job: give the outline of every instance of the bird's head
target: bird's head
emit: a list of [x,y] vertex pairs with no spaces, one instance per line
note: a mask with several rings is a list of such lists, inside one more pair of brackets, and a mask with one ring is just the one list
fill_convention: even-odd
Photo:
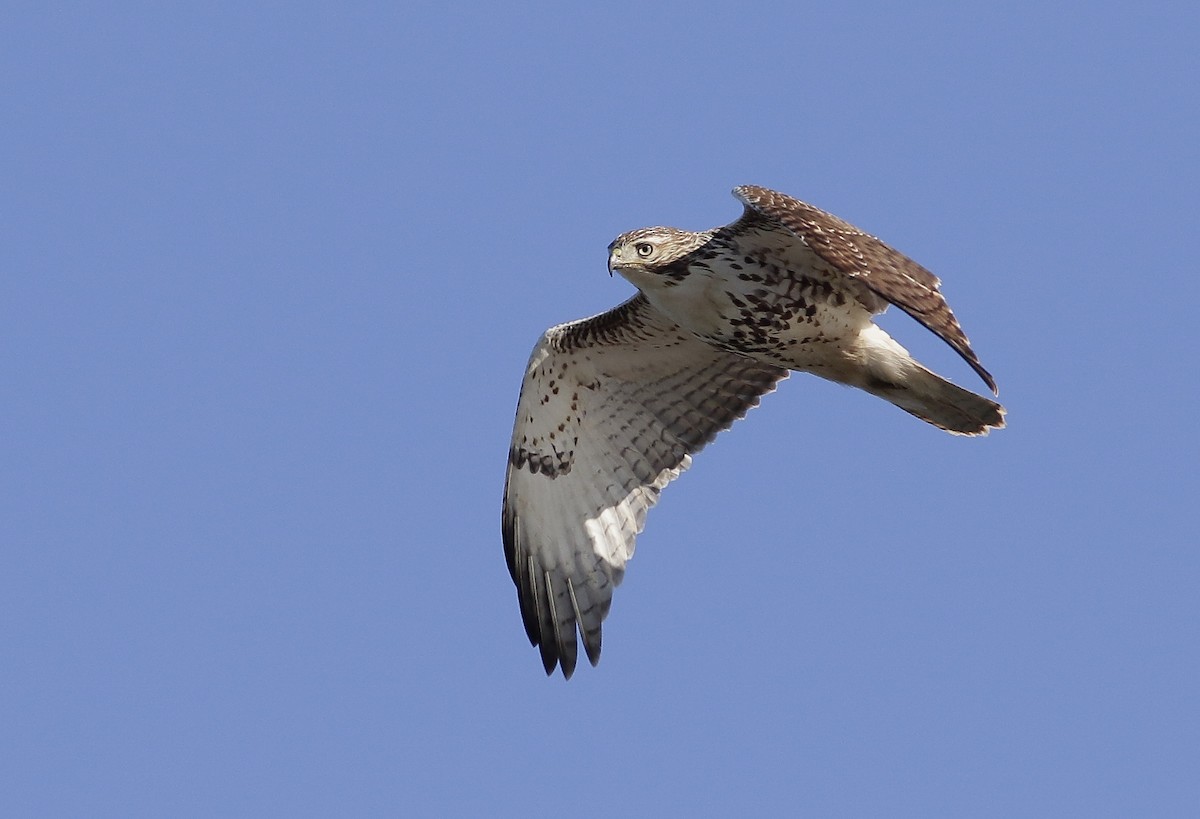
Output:
[[650,227],[623,233],[609,245],[609,259],[608,264],[610,275],[615,271],[640,288],[686,276],[686,267],[678,263],[709,240],[711,234],[693,232],[667,227]]

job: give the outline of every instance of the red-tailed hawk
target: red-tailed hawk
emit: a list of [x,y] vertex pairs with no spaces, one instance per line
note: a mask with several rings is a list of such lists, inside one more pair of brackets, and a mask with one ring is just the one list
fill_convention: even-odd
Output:
[[894,303],[949,344],[995,392],[995,382],[981,364],[939,290],[939,279],[916,262],[831,214],[769,189],[742,185],[733,192],[746,206],[742,217],[730,225],[701,233],[657,226],[622,234],[609,247],[609,267],[633,283],[640,293],[607,313],[550,328],[535,346],[524,376],[509,456],[502,517],[503,542],[528,639],[539,648],[547,675],[558,665],[569,679],[577,661],[577,630],[593,666],[600,657],[602,623],[649,510],[664,487],[690,465],[691,456],[747,412],[791,370],[808,372],[882,397],[920,419],[957,435],[981,435],[1005,425],[1002,406],[954,385],[923,367],[871,319]]

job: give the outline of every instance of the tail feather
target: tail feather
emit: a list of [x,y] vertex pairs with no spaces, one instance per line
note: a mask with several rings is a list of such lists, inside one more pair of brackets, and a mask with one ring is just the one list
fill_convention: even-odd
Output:
[[989,430],[1005,427],[1005,409],[998,403],[959,387],[918,365],[906,372],[903,384],[876,382],[863,386],[867,391],[887,400],[920,419],[954,434],[974,436],[987,434]]
[[957,386],[920,365],[907,351],[878,326],[871,324],[861,331],[856,352],[859,366],[854,370],[854,376],[846,381],[886,400],[926,422],[954,434],[977,436],[1005,426],[1005,409],[996,402]]

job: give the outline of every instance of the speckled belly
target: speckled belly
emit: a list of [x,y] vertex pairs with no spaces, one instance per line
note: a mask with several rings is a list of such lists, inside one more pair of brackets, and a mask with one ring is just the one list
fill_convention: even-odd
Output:
[[838,367],[861,330],[870,320],[870,313],[824,279],[793,276],[769,278],[749,268],[733,278],[710,284],[709,303],[721,317],[702,338],[720,347],[793,369],[818,371]]

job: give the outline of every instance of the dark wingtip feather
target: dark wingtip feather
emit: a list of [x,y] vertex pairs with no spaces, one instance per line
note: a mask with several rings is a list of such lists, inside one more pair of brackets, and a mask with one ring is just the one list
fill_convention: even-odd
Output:
[[532,645],[537,646],[539,631],[538,615],[534,602],[535,597],[531,584],[530,575],[532,570],[528,561],[524,559],[519,550],[519,520],[506,506],[502,515],[502,536],[507,566],[517,591],[518,603],[524,629],[527,637]]
[[977,363],[979,366],[975,367],[976,371],[991,390],[994,396],[998,396],[998,387],[996,382],[992,375],[982,365]]
[[583,641],[585,652],[591,665],[595,667],[599,661],[601,640],[601,630],[599,625],[590,630],[585,627],[586,620],[581,611],[575,588],[572,581],[568,576],[567,581],[567,587],[576,623]]
[[584,634],[584,646],[586,655],[590,663],[593,667],[597,666],[600,659],[601,651],[601,635],[599,629],[593,634]]
[[541,658],[544,670],[547,676],[552,676],[557,664],[557,658],[553,648],[549,641],[544,641],[539,646]]
[[[570,620],[565,624],[561,621],[556,603],[556,594],[550,575],[548,571],[544,575],[544,589],[549,617],[550,633],[543,629],[541,636],[542,647],[551,646],[551,653],[555,655],[562,670],[565,679],[570,679],[576,666],[577,648],[574,623]],[[543,650],[543,663],[546,663],[546,654]],[[552,664],[548,669],[549,674],[552,670]]]
[[568,665],[565,658],[560,658],[560,667],[565,680],[569,680],[573,675],[575,667],[575,663],[573,659]]
[[536,612],[536,624],[535,629],[530,635],[531,641],[538,645],[544,669],[548,675],[552,674],[558,659],[554,641],[547,638],[553,634],[553,622],[550,611],[547,605],[548,601],[541,586],[533,558],[530,555],[528,576],[530,597],[532,599],[532,606]]

